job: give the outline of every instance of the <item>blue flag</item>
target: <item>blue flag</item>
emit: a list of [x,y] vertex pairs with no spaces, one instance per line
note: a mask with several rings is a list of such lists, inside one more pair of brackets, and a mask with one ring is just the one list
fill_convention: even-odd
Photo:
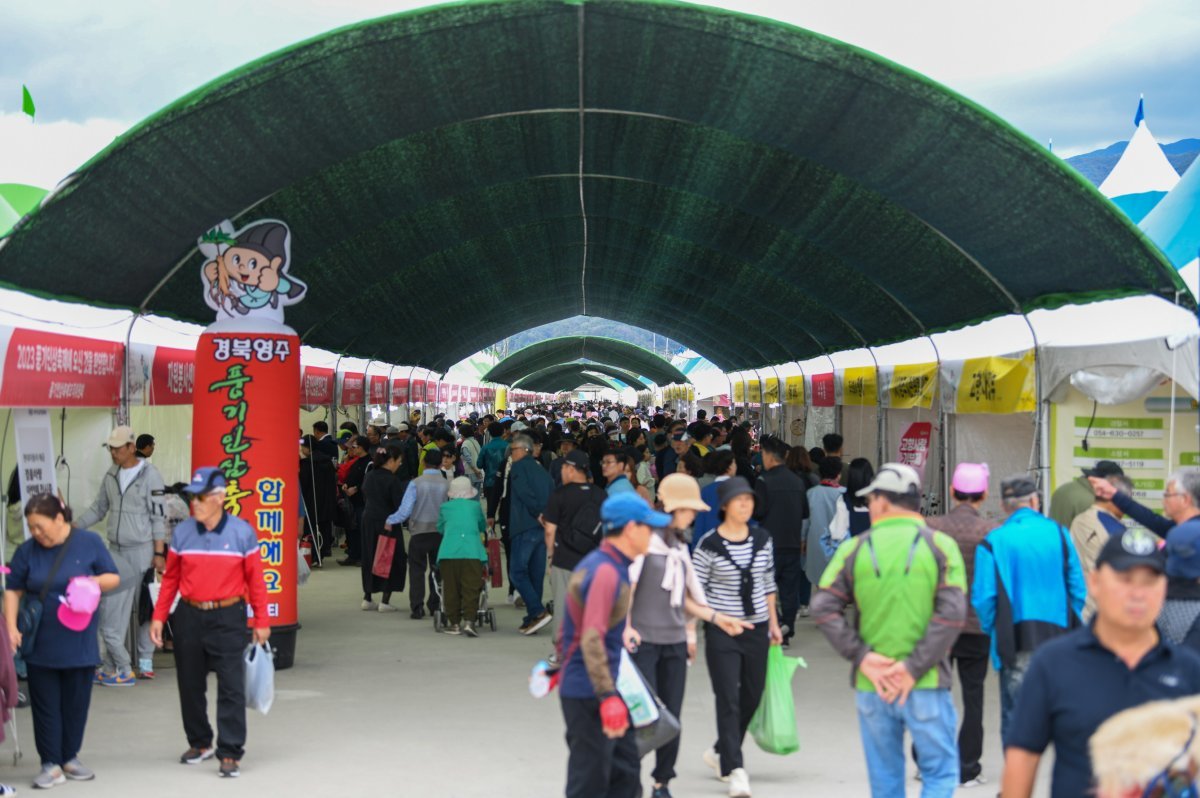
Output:
[[1135,128],[1139,126],[1144,119],[1144,99],[1140,97],[1138,106],[1134,121]]

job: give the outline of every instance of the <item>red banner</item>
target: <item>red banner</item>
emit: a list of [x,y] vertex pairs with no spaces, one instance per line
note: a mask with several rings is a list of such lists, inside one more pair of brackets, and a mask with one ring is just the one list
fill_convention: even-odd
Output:
[[928,461],[932,436],[932,422],[914,422],[909,426],[900,439],[898,452],[899,456],[898,462],[911,466],[916,469],[923,479],[925,466]]
[[458,403],[460,399],[460,386],[456,384],[452,384],[450,387],[450,397],[449,401],[452,403]]
[[156,347],[152,367],[152,390],[150,398],[152,405],[172,405],[191,404],[194,397],[195,351],[161,347]]
[[469,391],[469,399],[470,403],[479,403],[479,398],[480,388],[472,386],[468,389]]
[[369,378],[369,397],[367,403],[373,405],[384,405],[388,403],[388,378],[384,375],[371,375]]
[[422,380],[412,380],[410,389],[411,393],[411,402],[416,403],[422,403],[425,399],[425,389],[426,383]]
[[812,405],[822,407],[833,407],[835,403],[835,389],[834,374],[831,372],[822,374],[813,374],[812,379]]
[[408,403],[409,399],[409,381],[406,379],[394,379],[392,385],[392,403],[396,405],[403,405]]
[[365,373],[348,373],[341,374],[341,393],[339,402],[340,406],[348,406],[363,405],[365,397]]
[[442,382],[439,386],[438,401],[443,403],[450,402],[450,384]]
[[437,381],[431,380],[427,380],[425,384],[425,398],[428,403],[434,403],[438,401],[437,398],[438,394]]
[[322,368],[307,366],[302,369],[301,405],[314,406],[327,405],[333,402],[335,374],[333,368]]
[[124,349],[121,343],[15,328],[9,337],[3,369],[3,381],[0,385],[0,407],[111,407],[119,405],[124,364]]
[[192,467],[218,466],[227,477],[226,510],[248,522],[258,535],[268,595],[268,614],[272,626],[289,626],[297,622],[296,584],[300,493],[297,475],[296,431],[299,426],[300,364],[300,339],[294,334],[256,332],[223,333],[203,333],[197,345],[192,448]]

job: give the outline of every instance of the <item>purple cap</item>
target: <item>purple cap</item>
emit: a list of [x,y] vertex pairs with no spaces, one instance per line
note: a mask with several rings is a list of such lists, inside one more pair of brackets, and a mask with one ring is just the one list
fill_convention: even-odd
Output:
[[984,463],[980,464],[963,462],[958,464],[954,472],[952,483],[952,489],[962,494],[979,494],[987,491],[990,473],[988,465]]

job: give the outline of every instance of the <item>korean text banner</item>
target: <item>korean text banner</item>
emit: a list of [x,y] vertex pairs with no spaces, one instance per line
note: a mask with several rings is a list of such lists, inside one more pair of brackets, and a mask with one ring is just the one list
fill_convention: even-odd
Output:
[[205,466],[219,467],[228,481],[224,509],[248,523],[257,533],[268,597],[267,611],[272,626],[292,625],[297,622],[296,584],[300,494],[297,479],[296,429],[300,426],[298,397],[301,391],[300,342],[295,333],[239,332],[204,332],[197,345],[192,451],[193,469]]
[[407,404],[409,400],[409,383],[408,379],[394,379],[392,383],[391,403],[397,406]]
[[923,364],[899,365],[885,371],[884,380],[885,388],[884,395],[887,406],[896,409],[906,409],[920,407],[929,410],[932,406],[937,378],[937,363],[925,363]]
[[835,376],[833,372],[821,374],[814,374],[811,379],[812,391],[812,405],[819,407],[832,407],[836,405]]
[[343,406],[352,406],[363,405],[365,398],[365,374],[348,372],[341,375],[341,391],[339,404]]
[[766,379],[764,402],[768,404],[777,404],[780,402],[779,389],[779,379],[772,377]]
[[967,359],[963,363],[956,387],[955,408],[957,413],[1013,413],[1032,412],[1036,409],[1034,355],[1030,352],[1019,358],[989,357]]
[[15,328],[11,328],[8,332],[0,395],[0,407],[112,407],[119,404],[124,363],[124,349],[121,343]]
[[805,378],[801,375],[787,377],[785,383],[785,392],[784,403],[789,406],[803,406],[805,403]]
[[368,383],[368,399],[367,404],[376,405],[385,405],[388,401],[388,379],[386,375],[370,375]]
[[849,406],[876,406],[878,396],[876,370],[873,366],[845,368],[842,377],[841,405]]
[[309,366],[303,368],[302,373],[301,404],[310,407],[330,404],[333,400],[334,372],[333,368],[322,368]]

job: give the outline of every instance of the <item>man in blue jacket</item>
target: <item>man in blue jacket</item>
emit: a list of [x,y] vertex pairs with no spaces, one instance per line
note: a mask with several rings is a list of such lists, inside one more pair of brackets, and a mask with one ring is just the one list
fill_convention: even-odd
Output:
[[1008,520],[990,533],[976,549],[975,574],[970,596],[984,634],[991,636],[991,658],[1000,675],[1001,735],[1003,745],[1008,746],[1009,729],[1020,686],[1034,651],[1041,645],[1081,625],[1080,616],[1087,594],[1079,560],[1064,528],[1042,514],[1036,481],[1023,473],[1001,482],[1001,497]]
[[511,439],[510,448],[511,465],[509,471],[509,512],[508,525],[511,544],[511,581],[525,602],[526,615],[519,631],[526,635],[532,635],[551,622],[552,618],[542,603],[542,596],[547,560],[544,532],[541,519],[553,487],[550,476],[531,455],[534,447],[532,439],[521,433]]

